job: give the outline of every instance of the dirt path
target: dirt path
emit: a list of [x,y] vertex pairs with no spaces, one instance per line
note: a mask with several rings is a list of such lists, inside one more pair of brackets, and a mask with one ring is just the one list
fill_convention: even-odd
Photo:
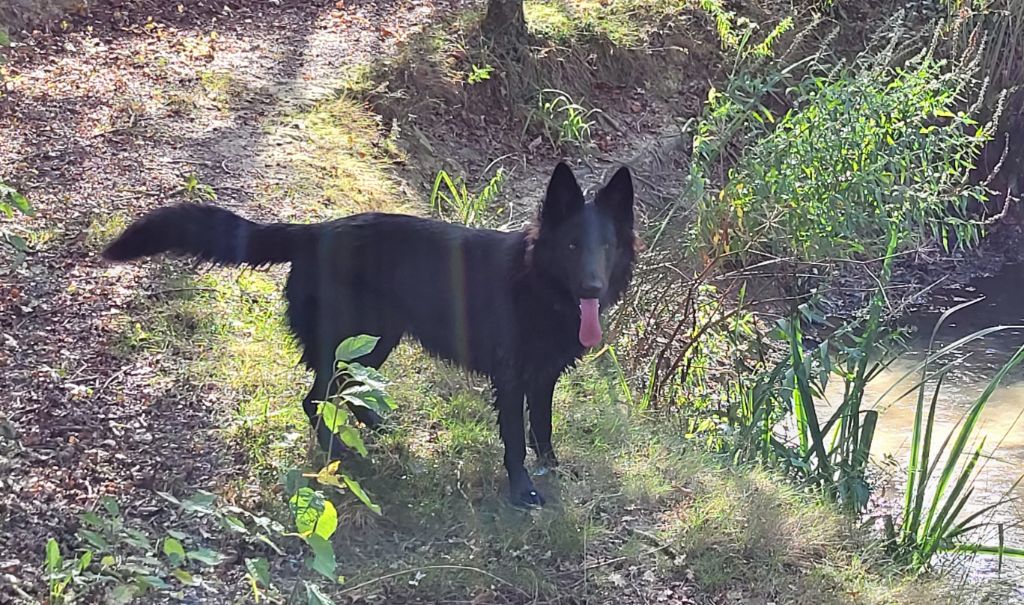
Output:
[[78,22],[69,35],[41,35],[11,50],[9,97],[0,108],[0,176],[29,196],[39,215],[24,222],[35,251],[20,268],[0,272],[0,455],[0,554],[0,597],[38,586],[44,541],[73,531],[78,513],[108,493],[131,501],[131,515],[146,518],[156,514],[150,490],[183,486],[213,486],[242,461],[216,438],[205,393],[176,384],[169,370],[180,362],[159,353],[126,355],[119,310],[161,293],[152,291],[152,274],[139,268],[102,266],[95,253],[128,217],[187,197],[188,174],[215,190],[218,203],[257,218],[295,214],[267,203],[276,185],[290,178],[285,157],[301,145],[301,138],[275,134],[280,116],[328,93],[346,67],[388,51],[403,32],[423,24],[443,2],[349,2],[343,10],[333,10],[334,1],[269,3],[258,9],[235,8],[228,16],[191,7],[184,15],[164,14],[148,25],[143,11],[124,15],[121,27],[99,16],[95,22]]

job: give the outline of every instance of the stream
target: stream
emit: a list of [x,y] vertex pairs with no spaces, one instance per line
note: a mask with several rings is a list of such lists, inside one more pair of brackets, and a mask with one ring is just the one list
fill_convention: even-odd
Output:
[[[902,376],[925,358],[931,333],[940,315],[947,309],[961,303],[984,297],[981,301],[958,311],[949,318],[936,338],[936,349],[979,330],[996,325],[1024,325],[1024,265],[1007,265],[995,276],[976,279],[968,286],[939,292],[928,307],[912,314],[907,321],[918,328],[908,341],[909,348],[866,387],[865,409],[878,409],[880,416],[872,450],[873,459],[883,472],[895,462],[897,469],[892,480],[882,480],[878,486],[880,498],[892,502],[896,511],[902,504],[902,479],[909,453],[917,397],[915,393],[899,398],[920,376],[919,372],[903,381],[883,398],[879,400]],[[991,397],[981,418],[979,434],[985,437],[984,453],[990,456],[980,460],[971,511],[1009,497],[1019,500],[1003,503],[989,518],[990,523],[1003,525],[1005,545],[1024,549],[1024,481],[1014,486],[1024,471],[1024,363],[1011,370]],[[933,451],[957,424],[998,371],[1024,343],[1024,329],[1014,328],[992,334],[964,346],[958,354],[971,354],[948,373],[938,400],[936,430]],[[1004,560],[1001,569],[997,558],[980,556],[972,559],[966,567],[969,579],[997,579],[1011,586],[1019,602],[1024,602],[1024,562]],[[995,526],[972,537],[971,541],[998,545],[998,531]],[[841,381],[832,381],[828,390],[829,400],[834,404],[842,393]]]

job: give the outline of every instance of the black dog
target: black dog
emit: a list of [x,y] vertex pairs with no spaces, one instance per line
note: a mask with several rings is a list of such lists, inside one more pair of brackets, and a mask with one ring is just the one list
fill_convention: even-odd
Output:
[[[524,395],[529,407],[531,446],[543,464],[557,465],[551,442],[552,393],[559,376],[602,338],[598,313],[616,302],[630,281],[634,256],[633,186],[629,170],[622,167],[588,205],[571,170],[561,162],[554,171],[536,222],[522,232],[502,232],[470,228],[412,216],[367,213],[319,224],[256,224],[221,208],[187,203],[155,210],[130,226],[103,254],[106,259],[121,261],[167,252],[225,265],[293,263],[286,287],[289,325],[304,349],[303,360],[315,373],[315,382],[303,405],[325,450],[336,451],[332,434],[317,416],[317,403],[330,396],[335,347],[348,336],[367,334],[380,337],[375,349],[357,362],[378,368],[406,333],[414,337],[432,354],[489,377],[493,382],[512,500],[518,505],[540,505],[544,502],[525,469]],[[352,410],[362,422],[374,427],[381,419],[366,407]]]

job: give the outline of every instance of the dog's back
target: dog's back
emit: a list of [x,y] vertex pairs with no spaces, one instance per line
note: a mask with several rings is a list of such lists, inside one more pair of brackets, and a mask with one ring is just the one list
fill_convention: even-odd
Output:
[[420,341],[429,352],[476,371],[492,375],[499,351],[512,345],[516,319],[512,304],[517,277],[523,273],[523,255],[526,244],[523,234],[474,229],[410,216],[371,213],[354,216],[317,226],[294,259],[287,287],[290,323],[304,347],[329,356],[339,339],[357,332],[378,335],[386,345],[408,333]]

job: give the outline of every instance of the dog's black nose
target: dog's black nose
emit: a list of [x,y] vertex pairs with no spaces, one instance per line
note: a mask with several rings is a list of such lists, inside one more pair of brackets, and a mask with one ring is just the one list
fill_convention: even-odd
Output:
[[580,291],[580,298],[585,299],[589,299],[600,298],[600,297],[604,290],[604,285],[599,282],[589,282],[582,285]]

